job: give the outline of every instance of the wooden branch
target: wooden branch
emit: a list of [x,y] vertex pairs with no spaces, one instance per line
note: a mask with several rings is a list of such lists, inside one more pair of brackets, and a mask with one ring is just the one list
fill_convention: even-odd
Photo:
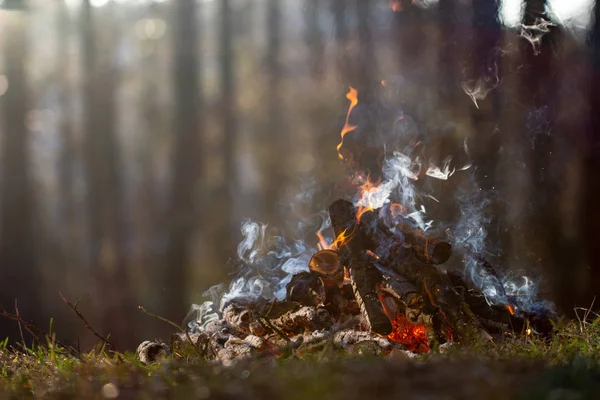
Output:
[[85,318],[78,308],[79,303],[81,300],[81,298],[79,299],[73,304],[59,291],[59,295],[64,302],[74,311],[79,318],[83,322],[85,326],[92,334],[98,338],[104,343],[112,348],[115,352],[116,348],[112,342],[108,338],[101,335],[93,328]]

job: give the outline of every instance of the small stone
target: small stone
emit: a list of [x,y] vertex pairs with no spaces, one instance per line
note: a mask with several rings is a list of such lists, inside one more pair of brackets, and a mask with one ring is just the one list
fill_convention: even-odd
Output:
[[350,355],[359,356],[378,356],[382,353],[382,349],[377,342],[370,340],[366,340],[350,345],[346,350]]
[[117,386],[115,384],[111,383],[106,383],[108,384],[103,385],[102,389],[101,389],[103,397],[107,399],[114,399],[118,397],[119,395],[119,390]]

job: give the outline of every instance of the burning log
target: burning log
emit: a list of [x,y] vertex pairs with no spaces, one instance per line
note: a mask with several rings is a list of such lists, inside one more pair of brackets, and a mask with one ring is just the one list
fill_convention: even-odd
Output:
[[459,341],[470,343],[474,343],[482,339],[490,340],[490,338],[481,325],[463,298],[453,287],[446,275],[434,266],[432,265],[415,262],[406,262],[392,265],[393,269],[419,286],[426,295],[431,305],[440,308],[445,320],[455,332]]
[[309,269],[314,272],[320,274],[325,284],[329,286],[333,285],[338,286],[342,285],[344,280],[344,273],[343,268],[341,265],[339,256],[335,251],[329,250],[321,250],[313,255],[309,263]]
[[[379,262],[407,279],[419,288],[421,292],[426,294],[430,304],[440,309],[444,318],[461,342],[474,343],[482,338],[490,340],[490,336],[485,331],[460,294],[455,291],[447,276],[432,264],[447,258],[450,247],[440,240],[433,240],[434,247],[429,245],[430,241],[406,229],[404,238],[410,238],[408,243],[413,249],[414,258],[400,261],[392,259],[378,259]],[[363,305],[363,311],[374,332],[388,335],[393,329],[386,315],[387,324],[382,321],[382,317],[385,313],[378,298],[374,296],[376,286],[383,280],[374,263],[369,259],[368,254],[379,247],[378,238],[382,236],[386,239],[390,239],[390,231],[383,229],[372,211],[363,212],[359,219],[352,203],[344,200],[338,200],[331,205],[329,210],[333,228],[336,236],[344,238],[343,247],[347,251],[351,270],[355,271],[352,275],[353,284],[356,288],[357,299],[361,298]],[[431,263],[420,262],[419,259],[428,259]],[[372,321],[376,321],[378,325],[373,327]]]
[[286,287],[287,300],[300,303],[306,305],[315,307],[324,304],[326,297],[325,284],[318,274],[311,272],[303,272],[293,276],[291,280]]
[[[441,238],[426,236],[411,223],[400,215],[386,215],[390,214],[396,214],[390,207],[377,210],[370,210],[362,211],[360,219],[363,231],[367,231],[371,237],[369,250],[375,251],[381,248],[382,242],[386,242],[386,259],[397,261],[407,259],[411,254],[420,261],[424,263],[437,265],[446,262],[452,254],[452,245]],[[383,214],[382,218],[377,216]]]
[[372,258],[364,251],[368,248],[363,244],[363,236],[359,230],[355,212],[352,204],[344,200],[339,200],[330,205],[329,212],[334,231],[337,237],[348,237],[341,249],[343,253],[342,260],[347,259],[350,272],[351,282],[356,299],[359,305],[368,328],[374,332],[386,336],[392,332],[392,325],[385,313],[377,295],[376,288],[379,282],[383,279],[373,262]]

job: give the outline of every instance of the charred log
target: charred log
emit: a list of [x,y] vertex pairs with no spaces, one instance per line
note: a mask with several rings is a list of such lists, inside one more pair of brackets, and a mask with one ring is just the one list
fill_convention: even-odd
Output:
[[364,242],[368,239],[359,230],[354,206],[349,201],[339,200],[330,205],[329,212],[336,238],[344,234],[347,238],[340,250],[342,260],[348,260],[348,264],[354,293],[368,328],[381,335],[388,335],[393,331],[390,321],[386,315],[376,293],[376,287],[383,279],[373,262],[372,258],[365,251],[373,246]]
[[344,271],[340,261],[339,255],[334,250],[322,250],[314,254],[309,263],[309,269],[314,272],[320,274],[324,283],[328,286],[339,286],[343,284],[344,276]]
[[[353,203],[343,200],[338,200],[331,205],[329,210],[333,228],[337,237],[343,235],[346,239],[343,246],[347,252],[351,271],[355,271],[352,280],[356,288],[357,299],[374,332],[388,335],[391,331],[391,324],[386,316],[387,325],[383,321],[384,311],[379,300],[376,296],[375,288],[383,279],[375,266],[365,254],[379,247],[378,235],[382,233],[389,238],[389,231],[382,229],[381,224],[377,222],[374,212],[364,212],[359,223]],[[459,341],[473,344],[483,338],[490,338],[461,296],[453,287],[448,277],[431,263],[431,258],[436,257],[435,252],[429,252],[429,239],[421,239],[421,235],[411,233],[410,229],[405,229],[403,233],[416,256],[403,261],[391,260],[377,260],[415,284],[423,294],[424,293],[432,306],[439,307],[447,323],[451,326]],[[435,241],[440,248],[438,262],[448,255],[449,246],[441,245],[442,241]],[[418,259],[428,259],[430,263],[423,262]]]
[[306,305],[315,307],[324,304],[326,297],[325,285],[320,276],[312,272],[301,272],[301,273],[294,275],[286,287],[286,294],[287,300],[300,303]]

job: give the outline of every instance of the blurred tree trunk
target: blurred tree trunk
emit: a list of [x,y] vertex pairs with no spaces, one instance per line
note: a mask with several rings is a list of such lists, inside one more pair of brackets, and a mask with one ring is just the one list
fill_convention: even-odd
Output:
[[[0,219],[0,308],[13,312],[15,308],[15,299],[18,299],[19,311],[26,320],[31,320],[38,324],[45,323],[39,319],[43,313],[38,292],[40,282],[38,281],[36,249],[34,238],[34,222],[36,211],[31,171],[30,156],[28,149],[30,135],[26,126],[26,118],[29,107],[28,88],[25,74],[27,54],[27,16],[24,11],[15,10],[3,15],[4,30],[2,36],[5,55],[4,60],[8,89],[2,97],[2,151]],[[14,323],[2,320],[2,337],[9,336],[12,342],[20,341],[19,331]]]
[[[159,219],[161,208],[159,202],[161,196],[155,161],[164,143],[164,137],[167,131],[165,113],[160,104],[161,85],[165,82],[159,80],[161,59],[165,57],[163,44],[164,38],[145,37],[139,39],[139,52],[145,55],[139,62],[142,88],[139,95],[140,102],[143,135],[137,155],[139,164],[140,178],[140,184],[133,202],[138,222],[137,231],[140,238],[139,256],[136,260],[137,268],[136,274],[143,274],[147,280],[149,292],[144,297],[144,303],[154,310],[161,310],[165,300],[158,296],[154,296],[151,289],[163,287],[162,261],[158,255],[158,239],[161,235]],[[160,3],[153,3],[148,8],[148,17],[164,22],[167,5]],[[146,316],[142,316],[146,323],[153,323]]]
[[192,237],[195,231],[200,209],[198,202],[199,180],[202,163],[202,152],[200,146],[200,116],[202,109],[199,77],[198,32],[197,4],[196,0],[177,0],[173,2],[174,15],[170,26],[173,31],[174,61],[173,80],[175,104],[175,127],[171,171],[171,184],[168,216],[168,225],[169,239],[164,270],[163,286],[166,290],[164,297],[167,316],[175,320],[181,319],[187,311],[188,306],[186,276],[190,266]]
[[267,142],[263,145],[268,147],[266,164],[267,168],[265,176],[267,177],[265,202],[267,214],[270,221],[275,222],[279,221],[279,206],[285,192],[287,179],[287,166],[285,154],[288,150],[287,135],[284,125],[282,89],[281,46],[282,31],[281,26],[281,9],[282,5],[280,0],[267,0],[267,46],[266,61],[267,83],[267,126],[265,138]]
[[350,75],[351,66],[348,59],[346,46],[348,46],[348,31],[346,21],[346,8],[347,0],[332,0],[332,4],[331,4],[334,17],[334,22],[335,40],[337,48],[337,66],[338,74],[340,75],[342,83],[347,84],[351,83],[349,79]]
[[233,22],[235,16],[230,0],[221,0],[219,12],[220,28],[220,47],[219,51],[221,96],[220,101],[221,132],[222,136],[218,153],[223,166],[223,174],[216,195],[217,203],[215,204],[217,215],[222,216],[215,221],[217,225],[216,233],[211,238],[217,249],[217,261],[224,267],[230,258],[233,257],[235,248],[232,244],[232,233],[236,231],[235,220],[236,213],[233,207],[233,197],[234,189],[237,185],[236,162],[235,146],[237,142],[238,128],[237,87],[236,81],[235,64],[234,35],[237,29]]
[[[523,115],[523,131],[531,137],[531,143],[528,162],[531,179],[531,187],[536,189],[530,193],[529,203],[534,206],[528,224],[531,228],[529,232],[537,238],[537,243],[529,243],[529,252],[536,253],[535,267],[547,271],[553,286],[552,291],[557,304],[563,311],[571,312],[575,304],[580,297],[575,289],[576,283],[572,278],[573,271],[580,265],[576,243],[566,237],[563,230],[561,215],[561,189],[567,177],[567,166],[555,167],[566,161],[565,155],[573,150],[572,140],[564,141],[560,135],[554,135],[559,105],[558,91],[560,87],[560,66],[565,60],[560,58],[563,51],[556,51],[554,44],[564,37],[558,28],[550,26],[549,31],[542,36],[537,50],[526,40],[520,39],[521,62],[524,67],[520,69],[522,93],[519,97]],[[551,21],[545,10],[546,0],[526,0],[523,19],[523,31],[526,36],[529,26]],[[534,29],[532,35],[538,34]]]
[[319,17],[321,13],[321,5],[324,3],[320,0],[304,0],[304,15],[305,23],[304,38],[309,54],[308,62],[311,75],[316,82],[323,78],[325,65],[323,35],[320,24]]
[[[60,236],[64,238],[61,243],[62,257],[60,268],[65,268],[69,270],[76,265],[76,248],[81,244],[77,236],[76,225],[76,215],[77,205],[75,200],[74,185],[75,155],[76,151],[72,115],[73,111],[70,102],[72,92],[69,72],[70,68],[70,35],[73,27],[68,12],[68,6],[64,0],[58,3],[57,31],[58,35],[57,71],[61,84],[61,88],[59,96],[60,118],[60,123],[59,127],[61,143],[61,150],[59,158],[59,180],[60,210],[61,219],[66,222]],[[62,276],[61,280],[69,281],[68,276]]]
[[[489,196],[497,185],[496,171],[499,160],[498,156],[501,145],[501,136],[497,130],[497,124],[500,119],[502,104],[501,93],[493,89],[497,84],[502,71],[497,47],[501,38],[502,31],[498,21],[498,2],[493,0],[473,0],[472,39],[471,56],[472,64],[468,78],[473,82],[479,82],[484,90],[491,90],[484,99],[478,100],[478,106],[473,105],[471,109],[473,128],[477,134],[471,149],[474,164],[478,166],[476,178],[479,185]],[[500,204],[494,204],[489,210],[491,217],[488,233],[488,239],[493,245],[498,245],[500,240],[497,229],[499,216],[502,212]],[[480,84],[474,83],[470,86],[476,87]]]
[[547,0],[525,0],[524,8],[523,23],[524,25],[529,26],[536,24],[536,21],[549,21],[545,11],[547,4]]
[[400,0],[398,3],[401,11],[394,13],[394,18],[398,55],[398,69],[410,73],[414,73],[423,63],[422,56],[424,52],[423,39],[425,35],[424,28],[424,12],[410,0]]
[[441,0],[438,4],[438,21],[440,30],[439,47],[439,57],[438,62],[439,66],[438,81],[438,93],[442,104],[453,101],[456,94],[455,89],[457,85],[457,61],[459,49],[457,45],[456,30],[456,22],[457,0]]
[[119,153],[115,128],[115,93],[117,82],[116,71],[111,58],[114,42],[118,36],[115,31],[113,3],[105,11],[109,13],[102,22],[108,33],[108,51],[98,45],[99,41],[96,26],[96,17],[89,0],[84,0],[81,10],[83,77],[84,125],[85,129],[84,150],[87,186],[87,207],[90,239],[91,243],[91,264],[96,287],[98,306],[102,308],[100,324],[105,335],[110,333],[114,343],[120,347],[132,347],[135,343],[128,325],[135,310],[130,291],[129,276],[125,256],[125,242],[122,183],[121,179]]
[[[590,297],[600,295],[600,253],[597,249],[597,241],[598,235],[597,230],[600,225],[600,207],[598,207],[598,199],[600,199],[600,181],[598,177],[600,173],[600,117],[597,112],[600,108],[600,0],[595,2],[594,23],[590,38],[592,46],[591,63],[591,75],[589,85],[589,105],[590,115],[588,116],[586,138],[586,151],[583,156],[583,195],[581,201],[581,235],[584,243],[585,253],[584,258],[589,269],[588,289],[586,302],[577,305],[588,306],[591,302]],[[600,308],[599,303],[596,298],[595,309]]]
[[357,75],[357,88],[364,98],[370,94],[374,87],[378,87],[376,77],[378,70],[377,60],[372,37],[372,28],[370,22],[371,20],[372,2],[360,0],[356,0],[355,6],[356,16],[358,23],[358,33],[359,47],[358,58],[353,62],[358,66]]

